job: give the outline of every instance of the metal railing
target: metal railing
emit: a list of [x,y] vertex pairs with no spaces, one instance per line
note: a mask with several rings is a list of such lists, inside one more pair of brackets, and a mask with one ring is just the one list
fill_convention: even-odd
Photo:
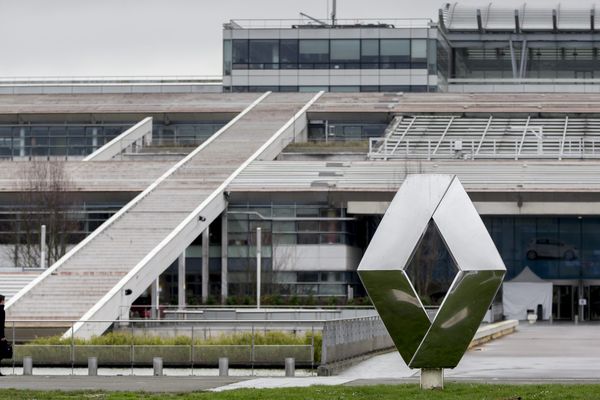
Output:
[[461,149],[457,149],[453,141],[441,142],[443,150],[434,152],[437,140],[425,139],[404,139],[401,143],[397,138],[392,137],[370,138],[369,143],[369,151],[368,156],[370,160],[385,159],[423,159],[427,160],[438,159],[459,159],[464,160],[487,159],[512,159],[516,160],[523,159],[600,159],[600,138],[588,139],[582,138],[563,140],[558,139],[552,140],[545,139],[541,142],[535,142],[529,141],[524,143],[518,139],[511,140],[507,139],[501,140],[493,139],[483,142],[480,147],[480,139],[461,139]]
[[0,85],[26,85],[30,84],[39,85],[45,84],[48,85],[83,84],[87,85],[94,84],[99,84],[103,85],[110,84],[135,84],[166,83],[170,84],[177,83],[197,83],[206,84],[210,83],[219,84],[222,82],[222,75],[168,75],[146,76],[121,76],[117,75],[115,76],[26,76],[0,77]]
[[[375,28],[382,26],[393,28],[428,28],[433,24],[432,20],[427,18],[405,18],[387,19],[353,18],[337,19],[336,26],[353,26],[366,28],[371,27]],[[294,26],[323,27],[331,27],[327,25],[319,25],[307,18],[300,17],[295,19],[232,19],[229,23],[225,25],[226,29],[257,29],[290,28]],[[328,19],[324,19],[323,22],[328,22]]]
[[[150,366],[154,357],[162,357],[166,366],[190,368],[193,376],[194,368],[217,365],[219,357],[228,357],[231,364],[252,369],[253,376],[255,367],[283,365],[285,357],[293,357],[299,365],[311,369],[314,373],[316,365],[334,362],[390,347],[391,341],[379,317],[365,317],[360,318],[321,320],[219,320],[187,321],[165,320],[101,320],[84,321],[87,324],[112,324],[114,333],[124,334],[114,345],[80,341],[73,334],[75,324],[83,321],[73,320],[9,320],[6,324],[7,337],[14,347],[14,354],[10,362],[14,373],[23,357],[32,357],[35,365],[71,368],[71,374],[75,375],[75,368],[85,366],[89,357],[96,357],[101,367],[129,367],[133,376],[136,368]],[[71,334],[70,338],[61,340],[58,344],[28,343],[32,335],[26,336],[27,329],[39,329],[53,327],[61,331],[69,326]],[[287,334],[296,339],[297,344],[265,344],[269,339],[267,335],[274,332]],[[171,344],[151,344],[156,337],[171,338]],[[234,344],[220,344],[219,339],[232,336]]]
[[373,317],[369,317],[350,319],[326,321],[323,326],[322,339],[321,364],[328,364],[387,349],[393,348],[394,345],[380,317],[377,316]]
[[[39,366],[71,368],[71,375],[75,375],[75,368],[87,366],[88,357],[96,357],[99,366],[107,368],[121,367],[130,368],[133,376],[136,368],[152,366],[153,357],[162,357],[165,366],[191,369],[192,376],[195,368],[217,366],[219,357],[228,357],[231,365],[252,369],[252,376],[256,367],[283,366],[285,358],[293,357],[298,365],[314,371],[319,361],[314,357],[318,356],[320,333],[323,328],[323,321],[313,320],[300,321],[294,320],[261,320],[255,321],[221,320],[193,321],[154,320],[85,321],[86,324],[113,323],[113,332],[124,334],[115,339],[115,344],[102,344],[102,340],[84,342],[73,336],[62,340],[57,344],[27,343],[33,337],[26,335],[25,327],[34,326],[38,329],[55,325],[59,329],[71,327],[70,332],[74,332],[73,326],[82,321],[68,320],[11,320],[6,323],[7,338],[12,342],[14,351],[10,364],[14,372],[24,357],[32,357],[34,364]],[[275,333],[287,334],[295,343],[268,344],[269,340],[279,340],[277,335],[270,339],[268,335]],[[230,338],[234,344],[221,344],[218,340]],[[151,344],[161,342],[160,337],[169,344]]]

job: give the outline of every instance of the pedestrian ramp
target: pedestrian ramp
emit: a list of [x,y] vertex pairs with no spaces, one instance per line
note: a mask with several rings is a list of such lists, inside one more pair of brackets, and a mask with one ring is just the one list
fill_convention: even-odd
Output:
[[86,338],[101,334],[119,317],[127,318],[129,306],[226,208],[225,191],[230,182],[254,160],[272,160],[296,136],[307,128],[306,111],[323,93],[267,93],[258,98],[219,131],[170,169],[57,262],[15,295],[6,305],[7,319],[17,321],[20,326],[64,326],[67,331],[65,335]]

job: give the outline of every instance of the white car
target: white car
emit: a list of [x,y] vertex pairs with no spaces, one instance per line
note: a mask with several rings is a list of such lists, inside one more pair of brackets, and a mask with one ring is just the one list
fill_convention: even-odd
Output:
[[526,254],[528,259],[531,260],[542,258],[573,260],[579,256],[576,248],[557,239],[547,238],[535,238],[529,241]]

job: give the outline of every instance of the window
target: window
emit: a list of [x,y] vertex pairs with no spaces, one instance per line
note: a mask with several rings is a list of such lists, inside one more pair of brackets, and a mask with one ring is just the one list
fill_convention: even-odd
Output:
[[223,43],[223,72],[225,76],[229,76],[231,75],[232,63],[232,45],[231,40],[224,40]]
[[411,68],[416,69],[423,69],[427,68],[427,39],[413,39],[411,42]]
[[437,42],[434,38],[429,40],[428,55],[428,74],[431,75],[436,75],[437,73]]
[[384,85],[380,86],[380,91],[383,92],[410,92],[411,90],[411,86],[407,85]]
[[326,86],[299,86],[299,92],[312,92],[327,91],[330,89]]
[[311,39],[309,40],[299,40],[299,56],[300,68],[311,69],[329,69],[329,40],[315,40]]
[[359,92],[360,90],[359,86],[331,86],[330,89],[331,92],[341,92],[348,93]]
[[232,51],[232,59],[233,69],[247,69],[249,60],[248,59],[248,40],[233,40]]
[[[379,86],[373,85],[364,85],[360,87],[360,91],[363,92],[378,92],[379,90]],[[364,69],[364,65],[363,63],[363,67]]]
[[379,66],[379,40],[375,39],[366,39],[362,40],[361,49],[361,69],[377,69]]
[[280,42],[280,69],[298,69],[298,40],[292,39],[282,39]]
[[349,39],[347,40],[331,40],[330,44],[331,62],[331,68],[335,69],[344,68],[360,68],[360,40]]
[[397,69],[410,68],[410,40],[406,39],[382,39],[380,42],[380,53],[381,69]]
[[249,47],[249,55],[250,69],[278,69],[279,65],[279,40],[250,40]]

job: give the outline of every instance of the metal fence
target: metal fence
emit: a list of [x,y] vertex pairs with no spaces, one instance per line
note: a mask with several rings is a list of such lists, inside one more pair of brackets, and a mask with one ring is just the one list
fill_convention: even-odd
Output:
[[167,320],[87,321],[86,324],[112,322],[113,326],[112,333],[121,333],[108,344],[99,339],[85,342],[73,336],[64,338],[59,342],[30,341],[46,329],[45,334],[62,333],[79,321],[64,320],[8,321],[6,330],[8,339],[12,342],[14,349],[13,358],[4,362],[4,366],[12,367],[13,373],[25,357],[32,357],[35,366],[71,368],[71,374],[75,375],[75,368],[87,366],[88,358],[96,356],[99,367],[130,368],[133,376],[136,368],[152,366],[153,357],[161,357],[166,367],[190,368],[193,376],[195,368],[216,367],[220,357],[228,357],[230,365],[250,369],[265,367],[283,367],[285,358],[294,358],[297,365],[315,371],[316,366],[359,356],[392,347],[391,341],[379,317],[327,320],[225,320],[179,321]]
[[323,365],[346,360],[363,355],[387,349],[393,348],[394,344],[379,316],[372,317],[327,321],[323,324],[322,339],[321,364]]
[[253,369],[262,367],[283,367],[285,358],[294,358],[298,366],[313,370],[318,363],[320,333],[323,327],[323,321],[272,320],[250,321],[228,320],[180,321],[167,320],[121,321],[89,321],[85,324],[112,322],[114,326],[112,332],[118,334],[109,345],[99,340],[85,342],[73,336],[46,344],[42,341],[31,343],[32,339],[45,330],[46,334],[62,333],[79,321],[55,320],[22,321],[8,321],[6,328],[7,338],[12,342],[14,350],[13,358],[4,362],[4,366],[12,366],[13,370],[20,365],[24,357],[32,357],[35,366],[70,368],[74,376],[76,367],[86,367],[89,357],[96,357],[99,367],[129,367],[133,376],[135,368],[150,367],[154,357],[161,357],[166,367],[190,368],[193,376],[194,368],[216,367],[220,357],[227,357],[231,366]]

